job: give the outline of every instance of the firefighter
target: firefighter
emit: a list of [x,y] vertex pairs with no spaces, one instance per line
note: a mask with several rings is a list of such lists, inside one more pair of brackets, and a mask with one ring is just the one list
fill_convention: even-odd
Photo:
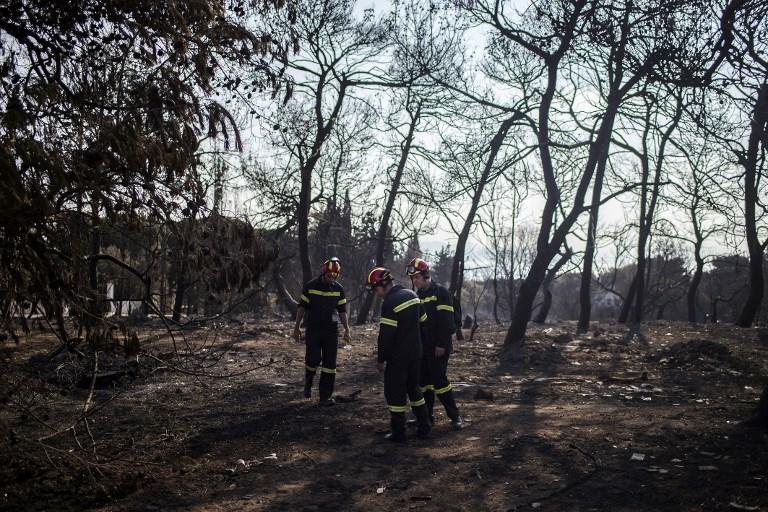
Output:
[[304,397],[311,398],[314,377],[318,370],[321,374],[319,380],[319,404],[327,406],[334,405],[333,395],[336,372],[336,365],[338,342],[338,321],[340,320],[344,329],[344,342],[350,342],[350,334],[344,289],[337,281],[341,271],[341,265],[339,259],[334,257],[324,262],[321,275],[305,284],[301,293],[297,311],[294,335],[296,342],[301,343],[300,325],[304,320],[306,349],[305,354],[305,374]]
[[446,288],[433,281],[430,276],[428,263],[420,258],[413,258],[406,268],[406,272],[418,294],[428,318],[427,327],[427,335],[423,342],[423,353],[420,375],[420,386],[425,399],[430,421],[434,423],[433,410],[436,396],[441,402],[454,429],[459,430],[465,427],[460,415],[447,374],[449,356],[452,350],[452,336],[456,330],[453,296]]
[[383,299],[380,318],[380,326],[377,346],[378,350],[378,370],[384,373],[384,395],[390,411],[391,430],[384,438],[397,442],[405,441],[405,415],[409,401],[418,423],[417,437],[424,438],[429,436],[430,426],[424,399],[419,387],[419,370],[422,347],[421,337],[427,318],[420,301],[414,292],[394,283],[390,271],[382,267],[375,267],[367,275],[367,287]]

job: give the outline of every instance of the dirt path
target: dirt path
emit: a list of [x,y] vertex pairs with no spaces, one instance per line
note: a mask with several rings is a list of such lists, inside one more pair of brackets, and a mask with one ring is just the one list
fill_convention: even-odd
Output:
[[[94,419],[93,436],[104,446],[121,446],[129,462],[96,493],[78,480],[41,469],[32,478],[11,480],[0,507],[48,510],[47,501],[55,495],[61,511],[68,508],[110,511],[157,510],[356,510],[379,511],[404,509],[450,510],[768,510],[768,437],[734,427],[756,404],[767,371],[768,347],[760,345],[753,331],[738,331],[722,326],[707,330],[657,322],[646,327],[642,337],[631,337],[622,329],[603,326],[585,337],[573,338],[570,323],[532,329],[523,363],[499,364],[504,330],[480,329],[472,343],[458,343],[450,372],[468,428],[455,433],[440,410],[432,439],[393,446],[380,439],[389,422],[380,379],[374,365],[375,328],[356,330],[351,350],[340,350],[337,394],[344,396],[360,390],[357,400],[322,409],[300,396],[303,348],[290,342],[288,324],[231,327],[224,338],[235,341],[216,369],[234,371],[260,363],[268,367],[231,379],[206,379],[160,370],[144,375]],[[83,391],[67,398],[73,406],[81,401]]]

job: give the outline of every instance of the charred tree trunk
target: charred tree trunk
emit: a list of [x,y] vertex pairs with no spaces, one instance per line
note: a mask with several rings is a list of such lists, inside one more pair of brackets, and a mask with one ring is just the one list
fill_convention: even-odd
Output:
[[161,253],[160,260],[160,269],[159,273],[160,283],[159,293],[160,291],[159,304],[159,309],[162,315],[166,314],[167,292],[167,249],[166,245],[167,241],[164,234],[161,231],[160,249]]
[[281,267],[276,260],[273,264],[273,272],[272,276],[273,284],[277,293],[279,302],[290,314],[292,318],[296,318],[297,308],[297,303],[291,296],[285,285],[281,272]]
[[[89,262],[88,274],[89,278],[90,297],[89,312],[90,318],[88,322],[90,324],[100,317],[101,302],[99,298],[98,260],[92,258]],[[91,254],[95,255],[99,254],[101,243],[101,239],[99,225],[94,225],[91,231]]]
[[187,262],[186,253],[180,257],[180,260],[177,264],[177,271],[175,279],[176,285],[172,315],[172,320],[175,322],[179,322],[181,318],[181,313],[186,293],[187,285]]
[[[572,206],[559,225],[555,226],[555,215],[561,208],[559,187],[550,150],[551,145],[549,129],[550,112],[556,88],[559,62],[563,53],[555,53],[544,57],[547,80],[547,86],[539,102],[537,140],[546,190],[546,198],[537,243],[537,252],[532,266],[521,288],[515,308],[514,316],[505,340],[507,346],[521,345],[531,314],[532,305],[550,262],[563,244],[568,233],[585,209],[584,201],[593,179],[603,179],[595,176],[595,172],[600,172],[600,158],[610,144],[614,124],[619,107],[626,96],[645,75],[646,69],[637,72],[624,83],[619,80],[613,82],[611,91],[595,137],[590,144],[588,158],[578,183]],[[621,76],[624,64],[624,44],[620,44],[611,57],[614,67],[612,75]],[[565,36],[561,41],[561,50],[570,44],[571,29],[575,25],[566,25],[563,32]],[[622,41],[627,42],[628,34],[629,10],[624,13]],[[574,2],[573,14],[578,16],[584,3]]]
[[543,297],[541,305],[533,321],[534,323],[539,324],[543,324],[545,323],[552,304],[552,294],[547,282],[547,277],[549,277],[549,271],[542,285],[542,293]]
[[591,316],[591,291],[593,264],[596,245],[596,233],[598,221],[600,201],[602,193],[603,180],[608,158],[608,153],[609,145],[606,145],[604,152],[600,155],[599,169],[596,174],[592,197],[592,203],[589,216],[589,221],[586,245],[579,292],[580,308],[580,312],[577,327],[577,333],[585,333],[589,328]]
[[768,128],[768,83],[764,83],[760,89],[754,110],[747,152],[742,161],[745,171],[745,181],[744,185],[745,199],[745,227],[749,256],[749,292],[747,300],[737,322],[738,327],[750,327],[754,321],[761,304],[764,291],[763,268],[763,258],[764,246],[760,243],[756,220],[756,207],[758,200],[757,182],[758,178],[758,159],[760,151],[760,143],[765,144]]
[[698,215],[698,211],[701,200],[701,187],[697,169],[694,166],[693,171],[694,181],[692,193],[693,197],[689,212],[693,228],[694,240],[694,249],[695,269],[688,288],[686,297],[687,311],[687,318],[690,323],[697,323],[696,299],[698,294],[698,289],[703,276],[704,260],[701,254],[704,240],[704,236]]
[[509,319],[511,323],[514,316],[514,312],[516,300],[515,275],[515,220],[513,217],[512,225],[512,229],[510,241],[510,268],[507,285],[508,287],[508,297]]
[[470,207],[458,238],[452,266],[449,289],[460,301],[464,275],[464,262],[466,254],[466,245],[479,208],[483,193],[490,181],[494,163],[509,130],[517,119],[516,115],[503,121],[489,144],[489,153],[482,172],[477,182],[477,187],[472,197]]
[[511,345],[520,345],[525,335],[527,324],[530,319],[534,302],[539,289],[545,277],[548,264],[552,260],[552,255],[547,252],[540,251],[537,254],[525,279],[521,284],[516,303],[513,318],[504,344]]
[[701,255],[701,243],[697,241],[694,252],[696,267],[687,291],[687,311],[688,321],[691,323],[697,323],[696,300],[698,289],[703,275],[704,261]]
[[[472,197],[471,205],[458,238],[452,266],[449,290],[456,298],[459,303],[461,302],[464,274],[466,246],[480,203],[484,190],[491,180],[491,174],[498,153],[509,130],[517,119],[517,115],[502,121],[489,146],[489,154],[482,173],[478,180],[476,189]],[[456,338],[461,341],[463,337],[461,326],[457,325]]]
[[309,243],[309,213],[311,198],[311,183],[312,171],[317,159],[314,160],[310,167],[309,162],[300,169],[301,183],[297,213],[297,230],[299,253],[299,258],[301,266],[303,282],[307,282],[312,279],[312,270],[310,258]]
[[[670,123],[662,135],[659,146],[655,167],[654,179],[650,197],[650,201],[646,212],[645,199],[645,186],[642,195],[640,230],[638,249],[637,281],[633,321],[637,325],[643,320],[645,291],[646,283],[645,279],[647,242],[650,237],[661,186],[661,177],[665,155],[666,146],[677,126],[682,115],[682,97],[678,96],[676,110]],[[644,177],[648,176],[647,156],[643,159]],[[643,145],[644,155],[647,155],[647,145],[644,136]],[[650,125],[650,116],[646,119]]]
[[[176,251],[176,260],[174,263],[174,281],[175,285],[174,302],[172,312],[172,321],[179,322],[181,318],[181,314],[189,282],[188,271],[189,244],[188,239],[192,230],[189,223],[179,226],[180,231],[176,233],[178,243],[178,247]],[[190,223],[194,223],[194,219],[190,219]]]
[[[548,118],[557,78],[557,72],[549,67],[557,62],[548,62],[548,85],[539,108],[539,119],[538,142],[546,188],[546,198],[537,243],[537,252],[532,266],[520,290],[512,322],[505,339],[505,345],[518,345],[522,343],[535,297],[544,278],[548,266],[563,244],[568,233],[584,210],[584,201],[594,177],[595,182],[602,182],[605,166],[601,165],[602,157],[607,154],[616,117],[623,99],[642,77],[642,73],[635,74],[622,85],[620,80],[623,73],[624,44],[621,44],[613,56],[615,65],[614,74],[618,78],[612,85],[605,110],[595,137],[589,148],[589,155],[578,185],[573,206],[559,225],[555,227],[555,214],[560,207],[560,191],[556,180],[554,167],[549,147],[549,122]],[[627,11],[624,18],[624,29],[627,27],[629,12]],[[623,33],[621,42],[626,43],[627,33]]]
[[569,261],[572,256],[572,251],[567,248],[565,252],[553,267],[549,269],[542,284],[543,298],[543,302],[541,307],[538,312],[534,322],[540,324],[545,323],[552,304],[552,300],[551,285],[561,268]]
[[[593,265],[595,252],[599,211],[605,172],[609,156],[610,140],[600,145],[597,157],[597,166],[592,193],[587,238],[579,292],[580,310],[577,326],[577,333],[583,333],[588,330],[591,318],[591,293]],[[612,130],[618,105],[623,95],[621,85],[624,75],[624,60],[629,34],[629,24],[630,8],[626,8],[622,19],[621,30],[621,37],[612,53],[612,61],[615,67],[614,71],[611,75],[610,88],[607,101],[609,107],[606,111],[606,116],[610,116],[609,121],[609,129]],[[615,105],[615,110],[610,107]]]
[[[385,251],[387,244],[387,233],[389,229],[389,225],[395,203],[400,187],[407,160],[409,156],[415,134],[416,128],[420,120],[422,103],[420,100],[416,105],[415,111],[411,112],[411,120],[407,134],[403,143],[401,152],[390,192],[389,192],[378,231],[377,230],[376,246],[375,265],[380,266],[384,264],[385,258]],[[356,324],[361,325],[366,322],[373,303],[374,297],[374,293],[368,293],[362,303],[357,317]]]
[[301,183],[297,213],[297,229],[299,252],[299,258],[304,282],[311,280],[313,275],[309,247],[309,217],[311,202],[311,188],[313,172],[322,154],[323,145],[330,135],[340,112],[343,104],[348,84],[347,80],[342,80],[334,108],[327,121],[324,122],[322,113],[323,89],[326,84],[326,71],[321,75],[317,88],[317,94],[315,100],[315,117],[317,125],[311,153],[300,169],[300,177]]
[[[88,317],[85,321],[86,325],[94,325],[97,320],[102,317],[101,310],[101,303],[99,295],[98,264],[98,259],[90,257],[88,267],[89,294]],[[90,254],[94,256],[99,254],[101,249],[101,232],[99,218],[99,204],[97,199],[93,199],[91,203],[91,220],[90,239],[91,245],[90,250]]]
[[629,317],[636,293],[637,285],[637,272],[636,272],[631,282],[628,290],[618,318],[618,323],[626,323]]
[[[533,303],[546,274],[549,264],[565,241],[567,235],[584,209],[584,199],[595,172],[600,170],[598,163],[599,157],[607,148],[610,143],[610,136],[623,92],[619,92],[608,107],[595,140],[590,149],[590,155],[576,195],[574,206],[563,221],[556,228],[554,220],[560,197],[559,190],[554,182],[554,169],[548,151],[543,153],[547,155],[543,162],[546,169],[545,176],[550,182],[547,187],[548,192],[537,242],[537,252],[530,270],[520,288],[515,306],[511,324],[505,339],[505,345],[518,345],[522,343],[532,312]],[[539,141],[540,145],[547,145],[548,141],[543,140],[540,133]],[[622,90],[631,86],[627,83]],[[601,180],[603,177],[594,177]]]

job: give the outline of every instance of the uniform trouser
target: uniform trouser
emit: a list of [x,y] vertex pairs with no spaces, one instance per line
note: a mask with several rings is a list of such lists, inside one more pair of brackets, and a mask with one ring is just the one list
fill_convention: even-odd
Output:
[[436,396],[444,406],[447,416],[452,420],[458,419],[460,414],[453,395],[452,386],[447,376],[447,369],[449,357],[449,352],[441,357],[435,357],[433,347],[425,347],[424,355],[421,361],[420,384],[420,388],[424,396],[429,418],[433,419],[433,410]]
[[333,394],[336,371],[336,365],[338,341],[338,331],[335,327],[327,329],[307,329],[306,338],[305,367],[305,388],[311,389],[316,372],[320,370],[319,389],[319,399],[324,400],[330,398]]
[[429,420],[423,397],[419,388],[419,360],[415,359],[411,361],[387,361],[387,365],[384,371],[384,396],[389,407],[390,418],[392,429],[392,434],[396,436],[405,436],[405,413],[409,402],[419,424],[419,429],[423,434],[429,432]]

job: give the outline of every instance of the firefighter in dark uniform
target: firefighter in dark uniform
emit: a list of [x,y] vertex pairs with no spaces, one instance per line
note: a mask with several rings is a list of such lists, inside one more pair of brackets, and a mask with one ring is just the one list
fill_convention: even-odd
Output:
[[350,335],[344,290],[337,280],[341,272],[341,265],[338,259],[334,257],[324,262],[321,275],[305,284],[302,290],[298,306],[294,334],[295,341],[301,343],[300,327],[303,319],[306,328],[305,377],[304,396],[310,399],[315,375],[320,370],[319,389],[319,405],[333,405],[334,401],[332,397],[334,388],[338,342],[338,319],[342,323],[344,330],[344,341],[349,343]]
[[405,415],[409,402],[418,422],[417,438],[427,438],[431,429],[424,400],[419,385],[419,369],[422,350],[421,337],[427,319],[417,295],[412,291],[393,283],[391,274],[386,268],[376,267],[369,272],[367,279],[367,287],[383,299],[378,340],[378,370],[384,373],[384,394],[390,411],[391,429],[386,438],[392,441],[405,441]]
[[454,303],[452,294],[444,287],[431,280],[428,263],[420,258],[414,258],[406,268],[406,273],[411,279],[428,317],[426,337],[423,341],[423,353],[420,375],[420,386],[425,398],[430,421],[434,423],[433,410],[436,396],[443,405],[453,427],[458,430],[463,428],[464,424],[456,404],[451,384],[447,376],[448,359],[452,349],[452,336],[456,329],[454,314]]

